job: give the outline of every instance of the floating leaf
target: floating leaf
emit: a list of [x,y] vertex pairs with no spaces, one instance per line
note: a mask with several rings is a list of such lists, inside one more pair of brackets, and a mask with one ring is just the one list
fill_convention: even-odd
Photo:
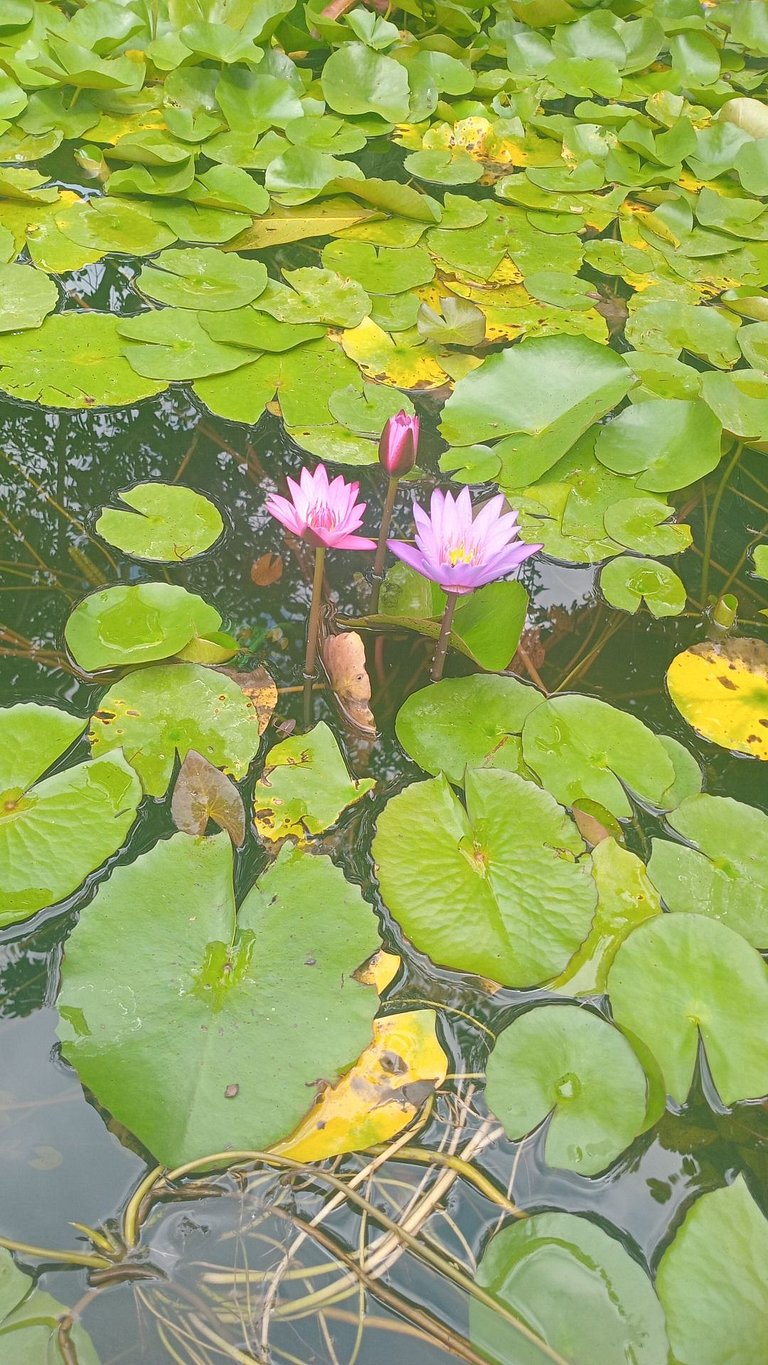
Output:
[[133,370],[154,379],[170,380],[193,379],[227,372],[247,363],[249,356],[236,346],[215,342],[203,327],[196,313],[182,309],[167,308],[116,320],[123,353]]
[[282,579],[283,569],[283,560],[279,555],[272,552],[268,552],[257,559],[251,567],[251,580],[258,586],[263,587],[270,586]]
[[360,635],[352,631],[345,631],[339,634],[327,636],[321,646],[321,660],[339,708],[343,716],[364,733],[376,736],[375,721],[370,707],[371,684],[366,666],[365,647]]
[[[466,811],[442,776],[410,786],[390,800],[379,817],[373,849],[383,899],[412,943],[439,965],[477,974],[510,986],[529,987],[553,978],[564,966],[588,932],[597,897],[583,843],[573,823],[549,795],[511,772],[474,770],[466,774]],[[431,833],[426,845],[422,834],[426,827]],[[445,886],[451,886],[450,900],[446,900]]]
[[121,355],[120,319],[115,316],[90,312],[51,315],[37,329],[0,336],[0,388],[14,397],[61,408],[83,408],[131,404],[160,392],[166,385],[151,378],[140,377]]
[[373,779],[351,779],[332,731],[321,721],[307,734],[295,734],[273,747],[266,756],[264,771],[254,788],[254,819],[257,832],[265,841],[279,841],[289,836],[304,841],[307,836],[317,835],[335,823],[345,808],[359,800],[376,785]]
[[[325,327],[319,324],[305,323],[290,323],[277,320],[255,306],[218,313],[199,313],[196,317],[208,336],[228,350],[238,348],[258,352],[280,352],[289,350],[308,341],[316,340],[325,335]],[[246,361],[251,357],[240,357]]]
[[747,754],[764,760],[768,759],[768,644],[756,638],[734,637],[695,645],[674,657],[667,672],[667,686],[672,700],[687,722],[706,739],[734,752]]
[[470,1339],[494,1365],[540,1365],[545,1352],[531,1341],[531,1332],[570,1365],[614,1365],[619,1361],[632,1361],[637,1365],[658,1365],[669,1358],[663,1312],[647,1274],[619,1242],[587,1218],[566,1213],[540,1213],[506,1227],[494,1235],[486,1247],[478,1267],[477,1284],[520,1320],[527,1330],[517,1329],[484,1305],[470,1301]]
[[641,477],[636,480],[638,488],[656,492],[664,492],[687,486],[715,469],[721,458],[721,424],[707,405],[700,400],[651,399],[628,407],[600,430],[595,447],[597,458],[615,472]]
[[440,299],[440,313],[423,301],[419,308],[417,318],[417,327],[420,335],[428,339],[433,339],[444,345],[476,346],[482,343],[485,337],[486,327],[485,315],[480,308],[468,301],[448,296]]
[[684,610],[687,598],[684,584],[671,568],[654,560],[625,555],[614,559],[604,566],[600,575],[600,588],[607,601],[617,608],[635,614],[643,601],[654,618],[677,615]]
[[523,767],[520,736],[526,717],[544,698],[536,689],[512,677],[472,675],[464,678],[446,679],[412,694],[399,710],[396,720],[397,737],[407,753],[428,773],[444,772],[451,782],[462,785],[466,768],[496,767],[519,773]]
[[132,256],[150,255],[172,244],[176,234],[157,219],[151,208],[137,201],[115,198],[99,198],[87,201],[79,200],[65,207],[55,214],[56,226],[62,234],[80,246],[104,252],[115,252]]
[[212,311],[238,308],[251,303],[263,292],[268,279],[266,266],[261,263],[226,255],[213,248],[189,249],[166,250],[154,259],[152,265],[144,265],[137,278],[137,286],[147,296],[171,307]]
[[72,1322],[66,1334],[66,1355],[62,1346],[61,1323],[70,1318],[67,1306],[35,1286],[33,1279],[16,1266],[8,1250],[2,1248],[0,1252],[0,1359],[11,1365],[33,1365],[37,1361],[45,1361],[47,1365],[67,1365],[75,1357],[79,1365],[99,1365],[98,1358],[89,1336],[77,1321]]
[[633,809],[625,793],[625,787],[649,804],[664,809],[667,791],[675,779],[673,763],[660,739],[636,717],[593,697],[565,695],[547,700],[530,713],[524,724],[522,738],[524,760],[558,800],[569,806],[585,798],[596,802],[618,818],[629,818]]
[[68,619],[65,629],[66,643],[76,663],[86,672],[96,672],[103,669],[128,666],[168,658],[178,653],[196,637],[209,635],[220,630],[221,618],[216,609],[182,587],[166,583],[147,583],[135,585],[122,585],[96,591],[79,603]]
[[768,1058],[764,1043],[768,1020],[768,970],[759,954],[738,934],[717,921],[697,914],[669,914],[657,916],[635,930],[619,949],[607,978],[614,1021],[641,1040],[650,1050],[662,1070],[668,1094],[679,1106],[685,1103],[690,1090],[700,1045],[704,1050],[711,1077],[723,1103],[729,1106],[740,1100],[758,1098],[768,1093]]
[[100,757],[38,780],[84,728],[86,722],[50,707],[22,703],[0,711],[0,887],[0,925],[12,924],[64,899],[79,887],[86,877],[119,849],[133,823],[141,796],[139,783],[120,752]]
[[[332,1083],[369,1042],[377,1002],[375,992],[354,980],[352,972],[378,945],[375,922],[359,893],[327,859],[285,850],[235,911],[232,881],[232,847],[226,834],[199,840],[180,832],[114,874],[82,914],[67,943],[59,1006],[62,1052],[100,1103],[167,1167],[230,1149],[265,1149],[293,1131],[312,1099],[311,1089],[321,1078]],[[331,912],[335,932],[327,932]]]
[[729,798],[698,794],[683,801],[666,819],[666,824],[686,842],[655,839],[647,873],[671,912],[711,915],[744,936],[755,948],[764,949],[768,944],[768,857],[768,817],[762,811]]
[[108,689],[92,719],[89,737],[95,756],[120,748],[141,779],[144,790],[151,796],[162,797],[170,781],[177,753],[182,761],[191,748],[239,780],[246,772],[259,747],[260,731],[255,707],[232,679],[199,665],[186,663],[152,666],[128,675]]
[[257,307],[284,323],[324,323],[339,327],[355,327],[371,312],[371,300],[357,281],[343,276],[335,271],[309,267],[282,272],[290,289],[272,284],[261,297]]
[[404,167],[409,173],[419,179],[436,184],[453,185],[471,184],[479,180],[483,173],[483,166],[461,147],[450,151],[439,149],[418,151],[405,158]]
[[730,368],[739,359],[739,344],[736,337],[741,321],[725,310],[662,299],[643,302],[641,297],[641,305],[632,312],[625,328],[626,339],[637,349],[677,356],[683,349],[722,368]]
[[613,540],[641,554],[658,555],[668,555],[680,552],[690,545],[692,537],[690,526],[669,523],[675,509],[655,498],[626,498],[613,503],[605,509],[603,518],[606,531]]
[[406,251],[376,246],[366,242],[350,241],[333,241],[324,248],[322,256],[324,266],[345,276],[355,278],[369,294],[399,294],[429,282],[435,274],[435,267],[427,251],[418,245]]
[[579,1006],[553,1005],[529,1010],[517,1016],[498,1037],[487,1066],[486,1096],[489,1106],[511,1139],[520,1140],[546,1122],[544,1156],[547,1164],[591,1176],[606,1169],[649,1123],[649,1096],[646,1075],[630,1043],[609,1022]]
[[730,1185],[701,1195],[688,1210],[683,1221],[661,1259],[657,1273],[657,1291],[665,1312],[670,1343],[675,1360],[682,1365],[718,1365],[729,1356],[741,1365],[761,1365],[765,1353],[768,1292],[762,1268],[768,1255],[768,1224],[763,1213],[752,1198],[742,1175],[738,1175]]
[[[619,845],[614,838],[607,837],[598,842],[592,852],[593,873],[598,889],[598,903],[590,933],[559,978],[550,987],[570,996],[604,994],[607,989],[607,974],[621,944],[639,924],[661,913],[660,902],[644,865],[637,856]],[[579,824],[577,809],[573,815]]]
[[194,490],[181,485],[154,482],[138,484],[118,493],[117,497],[135,511],[129,512],[106,508],[100,513],[95,529],[102,538],[127,554],[140,559],[164,562],[183,561],[203,552],[215,544],[223,530],[223,521],[215,505]]
[[204,835],[209,821],[213,821],[219,828],[227,833],[236,847],[243,847],[246,835],[246,817],[242,797],[233,782],[198,753],[189,749],[181,767],[174,787],[171,810],[174,822],[178,830],[194,836]]
[[408,77],[404,66],[390,58],[375,52],[360,42],[349,42],[331,54],[325,63],[321,78],[322,91],[328,106],[339,114],[352,115],[373,112],[394,123],[404,121],[408,116],[410,100]]
[[46,315],[52,312],[58,301],[58,291],[54,282],[45,274],[30,265],[0,265],[0,333],[40,327]]
[[379,213],[346,196],[334,196],[318,202],[295,208],[275,206],[226,245],[224,249],[240,251],[257,250],[319,236],[329,236],[347,227],[380,217]]
[[740,369],[730,373],[711,371],[702,375],[702,393],[705,401],[726,430],[739,437],[751,440],[764,440],[768,434],[768,376],[761,371]]
[[415,1010],[388,1015],[373,1022],[373,1041],[348,1073],[333,1086],[323,1090],[313,1108],[290,1138],[278,1146],[278,1152],[298,1161],[318,1161],[349,1151],[362,1151],[376,1144],[390,1141],[415,1118],[425,1099],[445,1080],[448,1062],[436,1035],[436,1013],[431,1010]]
[[388,419],[403,411],[413,416],[414,409],[411,400],[404,394],[379,385],[365,383],[362,389],[352,384],[335,391],[327,401],[332,416],[355,434],[373,439],[379,437]]
[[259,666],[250,671],[240,671],[222,667],[217,670],[234,681],[255,708],[257,715],[260,735],[264,733],[277,706],[278,700],[278,689],[272,677],[264,666]]
[[442,363],[444,355],[435,351],[414,329],[396,334],[396,338],[389,336],[368,316],[358,327],[345,331],[342,336],[342,344],[345,352],[365,374],[377,382],[412,391],[440,388],[450,382],[448,373]]

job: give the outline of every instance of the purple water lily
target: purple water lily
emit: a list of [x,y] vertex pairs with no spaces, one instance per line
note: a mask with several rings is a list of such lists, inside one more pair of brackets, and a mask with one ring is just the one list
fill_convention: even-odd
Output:
[[416,504],[413,509],[416,528],[415,546],[399,540],[388,540],[388,546],[395,555],[450,594],[466,594],[517,569],[522,562],[543,547],[539,544],[528,544],[520,541],[517,526],[517,511],[503,512],[505,497],[500,494],[490,499],[474,516],[469,490],[464,487],[457,497],[435,490],[432,494],[429,513]]

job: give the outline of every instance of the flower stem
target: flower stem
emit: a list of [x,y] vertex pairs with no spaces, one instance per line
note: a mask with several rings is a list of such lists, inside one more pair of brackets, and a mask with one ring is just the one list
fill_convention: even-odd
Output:
[[432,682],[438,682],[442,676],[444,665],[448,650],[454,613],[457,603],[458,593],[448,593],[442,620],[440,634],[438,638],[430,676]]
[[378,611],[380,587],[384,576],[384,569],[387,546],[387,540],[399,481],[395,476],[389,479],[382,515],[381,525],[372,574],[373,582],[373,588],[371,600],[371,610],[374,614]]
[[312,687],[316,672],[317,644],[322,599],[325,553],[325,546],[317,546],[315,554],[315,563],[310,612],[308,624],[306,651],[304,669],[304,727],[308,729],[312,718]]

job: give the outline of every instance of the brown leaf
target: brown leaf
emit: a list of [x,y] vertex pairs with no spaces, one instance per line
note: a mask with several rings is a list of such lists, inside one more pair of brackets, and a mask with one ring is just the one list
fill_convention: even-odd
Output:
[[268,671],[261,665],[250,671],[240,671],[221,668],[217,670],[225,674],[235,682],[252,703],[257,713],[260,734],[264,733],[278,702],[277,686]]
[[181,767],[174,789],[171,806],[172,817],[179,830],[195,836],[203,835],[210,819],[227,833],[238,848],[245,844],[246,822],[244,805],[238,789],[228,777],[196,751],[190,749]]
[[326,636],[321,646],[321,658],[331,686],[343,715],[360,730],[371,735],[376,733],[375,721],[369,705],[371,694],[371,685],[366,668],[365,651],[362,637],[353,631]]
[[585,799],[572,807],[573,819],[583,839],[593,847],[607,838],[616,837],[618,841],[624,843],[621,828],[616,820],[603,808],[596,803]]
[[251,580],[258,586],[269,586],[279,581],[283,573],[283,562],[281,557],[274,553],[266,553],[258,558],[251,567]]

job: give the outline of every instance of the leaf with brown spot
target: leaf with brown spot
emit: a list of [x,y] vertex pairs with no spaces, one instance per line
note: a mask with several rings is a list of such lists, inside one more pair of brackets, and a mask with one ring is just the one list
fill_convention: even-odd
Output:
[[172,796],[171,813],[177,828],[182,832],[196,836],[204,835],[210,819],[229,835],[236,847],[241,848],[245,842],[246,828],[245,810],[239,791],[232,781],[197,752],[190,749],[181,767]]
[[366,667],[365,650],[362,637],[355,632],[345,632],[337,635],[328,635],[321,647],[322,663],[339,707],[344,717],[366,734],[374,735],[376,731],[375,721],[369,705],[371,694],[371,685]]
[[264,733],[277,705],[278,697],[277,686],[265,667],[260,666],[250,671],[240,671],[223,668],[216,669],[231,678],[241,689],[245,695],[252,703],[257,713],[260,734]]

